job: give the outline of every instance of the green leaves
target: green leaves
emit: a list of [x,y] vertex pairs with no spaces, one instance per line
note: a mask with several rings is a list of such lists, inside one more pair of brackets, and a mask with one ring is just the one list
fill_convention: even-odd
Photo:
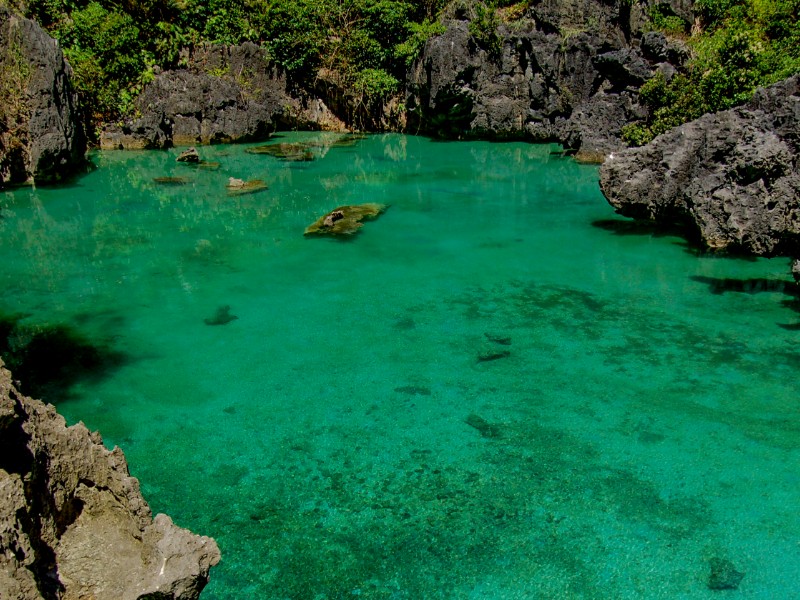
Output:
[[28,13],[46,27],[60,42],[75,72],[77,88],[91,121],[116,120],[132,109],[134,99],[145,83],[153,78],[154,68],[175,68],[179,63],[182,49],[198,43],[237,44],[250,40],[264,45],[273,60],[297,77],[315,79],[321,70],[347,94],[361,102],[381,101],[398,91],[406,70],[413,62],[430,36],[443,32],[445,28],[434,18],[446,0],[33,0],[28,0]]
[[648,121],[628,126],[622,130],[623,139],[634,145],[644,144],[660,133],[707,113],[726,109],[748,101],[757,87],[769,85],[800,71],[800,0],[698,0],[696,5],[706,29],[689,39],[694,55],[685,72],[668,81],[659,73],[640,89],[640,99],[649,109]]
[[468,27],[470,33],[479,46],[491,53],[498,54],[501,48],[501,41],[497,33],[497,29],[499,25],[499,20],[494,7],[478,2],[475,6],[475,17],[470,20]]
[[399,80],[382,69],[373,69],[369,68],[361,71],[356,74],[353,80],[353,87],[355,91],[369,98],[382,99],[396,92],[399,87]]
[[421,23],[409,23],[408,29],[410,34],[405,40],[395,46],[394,53],[395,57],[403,64],[407,67],[411,66],[421,53],[428,39],[435,35],[439,35],[445,32],[445,26],[439,21],[426,20]]

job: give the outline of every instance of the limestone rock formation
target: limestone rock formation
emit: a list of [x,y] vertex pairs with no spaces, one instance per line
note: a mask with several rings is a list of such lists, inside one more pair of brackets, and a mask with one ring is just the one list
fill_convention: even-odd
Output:
[[141,116],[121,124],[109,124],[100,136],[101,148],[161,148],[187,145],[254,141],[266,139],[271,131],[281,127],[302,127],[341,130],[345,125],[336,119],[319,99],[310,97],[301,89],[294,86],[277,66],[268,60],[264,49],[252,43],[246,43],[239,46],[200,46],[187,58],[188,68],[161,72],[135,102]]
[[56,42],[35,22],[18,16],[4,7],[0,7],[0,131],[0,184],[30,182],[44,183],[58,180],[83,165],[86,141],[77,110],[77,100],[70,83],[71,70]]
[[[646,6],[623,1],[574,0],[559,2],[545,0],[533,5],[524,19],[498,29],[500,51],[483,48],[470,33],[468,20],[449,20],[445,33],[428,40],[422,55],[409,73],[406,104],[409,109],[408,122],[410,131],[450,137],[489,137],[562,142],[567,148],[600,155],[626,147],[620,136],[622,126],[645,117],[645,109],[638,104],[638,88],[658,70],[672,73],[687,57],[679,43],[667,41],[662,34],[642,32],[646,20]],[[688,18],[691,10],[674,2],[676,11],[686,10]]]
[[714,250],[727,250],[763,256],[800,256],[800,74],[758,92],[747,105],[705,116],[663,134],[644,147],[621,151],[605,162],[600,173],[601,187],[608,200],[622,215],[663,224],[685,224],[690,232],[704,247]]
[[22,600],[45,598],[92,598],[96,600],[196,599],[208,580],[209,569],[221,559],[215,540],[179,528],[164,514],[153,517],[139,490],[138,480],[130,476],[122,450],[107,451],[97,433],[91,433],[81,424],[69,427],[53,407],[19,394],[0,360],[0,597]]

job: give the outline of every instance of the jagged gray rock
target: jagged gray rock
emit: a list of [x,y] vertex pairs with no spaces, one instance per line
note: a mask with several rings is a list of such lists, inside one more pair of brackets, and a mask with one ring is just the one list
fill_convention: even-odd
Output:
[[100,136],[100,146],[106,149],[159,148],[205,144],[253,141],[266,139],[270,132],[281,127],[305,127],[342,130],[344,126],[327,108],[320,99],[311,97],[287,79],[287,75],[269,60],[264,49],[250,42],[237,46],[204,45],[197,48],[187,57],[188,67],[158,74],[153,82],[148,84],[136,102],[140,117],[118,124],[108,124]]
[[[498,31],[501,42],[500,52],[494,53],[479,46],[470,34],[467,21],[450,20],[444,33],[428,40],[422,55],[408,74],[407,99],[409,130],[449,137],[489,137],[561,142],[567,147],[601,155],[625,146],[620,136],[623,125],[645,117],[644,108],[638,104],[638,87],[653,74],[658,66],[656,61],[647,60],[638,48],[626,40],[631,34],[630,14],[625,21],[619,16],[625,2],[606,4],[587,0],[569,3],[539,3],[531,9],[531,16],[514,26],[501,26]],[[586,23],[589,13],[595,21]]]
[[53,406],[22,396],[12,383],[11,375],[0,360],[0,597],[21,600],[48,598],[92,598],[96,600],[137,600],[143,598],[196,600],[208,580],[209,569],[221,559],[214,539],[198,536],[173,524],[169,517],[160,513],[153,519],[135,478],[131,477],[121,449],[106,450],[98,433],[90,433],[82,423],[68,427]]
[[[500,51],[496,53],[480,46],[470,33],[466,15],[452,9],[444,34],[429,39],[422,54],[408,72],[404,114],[394,105],[367,107],[351,101],[332,73],[322,71],[311,81],[296,81],[270,61],[262,48],[248,43],[237,46],[202,46],[187,57],[187,68],[158,74],[136,103],[142,116],[120,125],[109,125],[101,137],[101,148],[150,148],[257,139],[276,128],[397,130],[456,138],[467,137],[559,141],[569,148],[600,156],[625,146],[620,136],[623,125],[645,118],[645,109],[638,104],[638,87],[658,69],[669,75],[687,58],[680,45],[658,34],[645,34],[649,4],[615,0],[543,0],[532,5],[521,20],[499,27]],[[658,6],[671,5],[675,13],[690,18],[692,0],[671,0]],[[639,39],[648,35],[647,54],[640,49]]]
[[796,75],[782,82],[758,91],[747,105],[705,116],[663,134],[644,147],[624,150],[606,161],[600,172],[601,189],[610,203],[622,215],[663,224],[684,224],[692,236],[708,249],[741,252],[762,256],[800,256],[800,77]]
[[14,14],[6,8],[0,7],[0,132],[0,184],[30,182],[45,183],[55,181],[73,172],[83,164],[86,147],[86,140],[77,109],[77,100],[70,83],[71,70],[56,42],[37,23]]

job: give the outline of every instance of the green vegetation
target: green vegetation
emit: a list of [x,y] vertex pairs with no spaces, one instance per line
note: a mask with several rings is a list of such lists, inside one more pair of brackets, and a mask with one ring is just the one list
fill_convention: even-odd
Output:
[[[406,73],[430,37],[444,32],[440,17],[469,19],[469,30],[477,46],[495,55],[502,48],[497,26],[502,22],[512,23],[523,17],[531,1],[495,0],[31,0],[27,10],[60,42],[75,72],[75,80],[90,126],[131,114],[134,99],[157,70],[180,66],[182,51],[199,43],[236,44],[249,40],[265,46],[271,59],[296,78],[336,87],[350,102],[371,112],[399,93]],[[654,27],[689,44],[693,57],[680,74],[668,79],[659,74],[643,86],[639,95],[650,111],[647,120],[626,127],[622,134],[629,143],[642,145],[667,129],[708,112],[728,108],[749,99],[756,87],[773,83],[800,69],[800,0],[698,0],[694,8],[698,17],[693,25],[674,14],[667,3],[653,4],[648,10]]]
[[398,91],[406,70],[418,55],[428,38],[444,30],[437,18],[447,0],[31,0],[26,11],[59,40],[75,72],[75,83],[87,113],[87,126],[117,119],[133,111],[133,101],[146,83],[152,79],[156,68],[174,68],[180,65],[182,49],[201,43],[234,44],[250,41],[264,45],[273,60],[296,77],[312,81],[320,76],[341,88],[343,93],[363,103],[382,101]]
[[[640,89],[640,98],[650,111],[646,122],[629,125],[622,130],[624,139],[634,145],[642,145],[671,128],[710,112],[726,109],[747,101],[757,87],[772,84],[800,71],[800,0],[698,0],[695,8],[699,13],[698,25],[687,41],[694,55],[684,72],[668,80],[659,73]],[[689,28],[674,16],[664,13],[652,21],[668,34],[686,34]]]
[[0,147],[5,146],[6,153],[18,155],[24,151],[24,144],[21,138],[24,134],[29,116],[26,100],[27,88],[31,74],[31,68],[24,56],[18,33],[12,29],[10,42],[0,57],[0,80],[2,84],[0,88]]
[[500,0],[30,0],[26,12],[58,39],[75,73],[75,82],[87,115],[87,128],[131,114],[135,98],[157,70],[180,67],[182,51],[200,43],[233,44],[251,41],[266,47],[271,59],[298,79],[314,82],[320,79],[336,87],[355,104],[374,108],[398,93],[407,70],[420,53],[427,39],[444,31],[440,18],[441,14],[470,18],[470,31],[479,47],[498,53],[501,44],[496,30],[501,20],[512,21],[522,15],[531,2]]

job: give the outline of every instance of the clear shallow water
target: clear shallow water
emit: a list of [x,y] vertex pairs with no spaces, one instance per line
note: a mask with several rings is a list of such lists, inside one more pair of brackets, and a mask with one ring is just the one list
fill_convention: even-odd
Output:
[[[697,257],[681,239],[631,227],[608,207],[598,189],[596,170],[552,154],[553,147],[518,144],[447,143],[394,135],[369,137],[353,147],[314,147],[314,162],[292,163],[244,152],[244,146],[200,148],[204,159],[221,163],[217,171],[175,164],[176,151],[96,154],[96,170],[65,187],[0,193],[0,311],[26,314],[25,324],[62,324],[125,355],[125,362],[100,377],[79,381],[58,407],[70,422],[82,421],[122,448],[154,511],[168,513],[181,525],[216,538],[224,555],[203,598],[338,599],[480,599],[800,597],[800,415],[796,377],[800,357],[796,331],[782,327],[799,320],[778,284],[761,293],[722,292],[728,287],[754,288],[751,280],[788,281],[788,262]],[[388,211],[349,241],[303,238],[304,227],[339,204],[386,202]],[[745,575],[736,592],[708,590],[711,559],[728,560]],[[226,196],[227,177],[265,179],[269,191],[237,197]],[[221,327],[204,324],[224,304],[237,319]],[[332,136],[293,132],[276,141],[335,140]],[[157,186],[153,177],[189,176],[184,186]]]

